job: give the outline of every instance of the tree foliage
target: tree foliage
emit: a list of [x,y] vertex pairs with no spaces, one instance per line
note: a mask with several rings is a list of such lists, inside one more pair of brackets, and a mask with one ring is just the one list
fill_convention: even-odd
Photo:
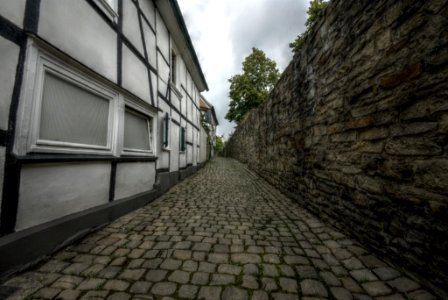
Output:
[[227,120],[239,123],[245,114],[252,109],[257,107],[266,100],[270,92],[274,87],[280,76],[279,70],[277,69],[275,61],[269,59],[263,51],[256,48],[252,48],[252,53],[246,57],[243,63],[243,73],[234,75],[229,79],[230,85],[230,90],[229,95],[230,99],[229,110],[225,117]]
[[330,1],[320,0],[312,0],[309,7],[307,12],[308,18],[305,24],[307,29],[302,34],[298,35],[296,39],[292,42],[289,45],[293,52],[295,53],[299,51],[303,45],[307,37],[313,26],[321,16],[324,10],[328,5]]
[[219,136],[217,135],[216,137],[215,150],[217,154],[223,153],[222,152],[223,150],[225,145],[224,140],[225,139],[221,136]]

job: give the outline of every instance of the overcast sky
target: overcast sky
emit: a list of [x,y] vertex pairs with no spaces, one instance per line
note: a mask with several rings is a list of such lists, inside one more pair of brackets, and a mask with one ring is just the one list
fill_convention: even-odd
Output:
[[209,87],[209,92],[203,93],[207,100],[213,104],[217,114],[219,125],[217,131],[219,135],[225,134],[226,138],[233,131],[236,124],[230,123],[224,118],[228,110],[229,99],[228,95],[229,87],[228,79],[233,75],[242,72],[242,62],[246,56],[250,54],[252,47],[256,47],[264,51],[268,57],[276,61],[278,67],[281,73],[293,57],[288,44],[300,33],[305,30],[306,12],[310,0],[177,0],[182,12]]

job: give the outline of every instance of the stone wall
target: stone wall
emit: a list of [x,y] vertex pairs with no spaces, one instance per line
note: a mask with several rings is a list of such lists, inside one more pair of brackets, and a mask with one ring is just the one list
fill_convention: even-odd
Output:
[[334,0],[316,26],[302,49],[293,59],[266,103],[250,113],[238,127],[226,147],[227,154],[241,161],[312,212],[345,231],[402,266],[441,287],[448,282],[448,32],[448,0],[416,0],[364,0],[352,1]]

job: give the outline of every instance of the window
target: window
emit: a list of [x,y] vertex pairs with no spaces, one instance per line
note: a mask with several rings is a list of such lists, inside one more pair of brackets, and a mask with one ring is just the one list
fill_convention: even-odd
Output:
[[152,149],[151,140],[152,142],[152,119],[147,116],[128,107],[125,108],[124,127],[124,138],[123,145],[124,151],[137,152],[150,152]]
[[186,151],[186,131],[185,127],[181,127],[180,136],[180,151],[182,152]]
[[170,124],[170,117],[168,113],[165,113],[165,116],[163,120],[163,142],[162,140],[163,148],[165,149],[169,149],[169,142],[170,136],[169,132]]
[[151,105],[140,99],[126,96],[94,75],[83,69],[75,62],[50,49],[37,47],[35,41],[31,39],[27,48],[27,58],[21,94],[23,99],[19,104],[19,108],[14,153],[25,156],[29,153],[51,153],[107,155],[118,156],[122,154],[128,155],[149,156],[155,155],[155,133],[157,129],[156,117],[157,111]]
[[114,22],[117,22],[118,17],[117,10],[117,0],[93,0],[94,3],[105,13],[107,17]]
[[38,139],[38,144],[43,144],[52,142],[74,146],[77,145],[87,145],[107,147],[108,143],[109,100],[95,93],[63,79],[49,72],[45,72],[44,79],[41,108],[40,125]]
[[173,51],[172,50],[171,59],[171,81],[175,86],[177,82],[177,74],[176,70],[177,66],[177,57],[175,52]]

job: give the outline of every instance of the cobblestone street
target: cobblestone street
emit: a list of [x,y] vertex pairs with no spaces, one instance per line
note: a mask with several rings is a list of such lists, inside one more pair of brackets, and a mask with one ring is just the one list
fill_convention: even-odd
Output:
[[10,291],[10,299],[230,299],[399,299],[436,299],[417,283],[386,264],[354,241],[322,223],[235,160],[218,158],[208,163],[205,167],[150,204],[125,216],[89,235],[81,241],[59,252],[35,268],[4,283],[0,290]]

